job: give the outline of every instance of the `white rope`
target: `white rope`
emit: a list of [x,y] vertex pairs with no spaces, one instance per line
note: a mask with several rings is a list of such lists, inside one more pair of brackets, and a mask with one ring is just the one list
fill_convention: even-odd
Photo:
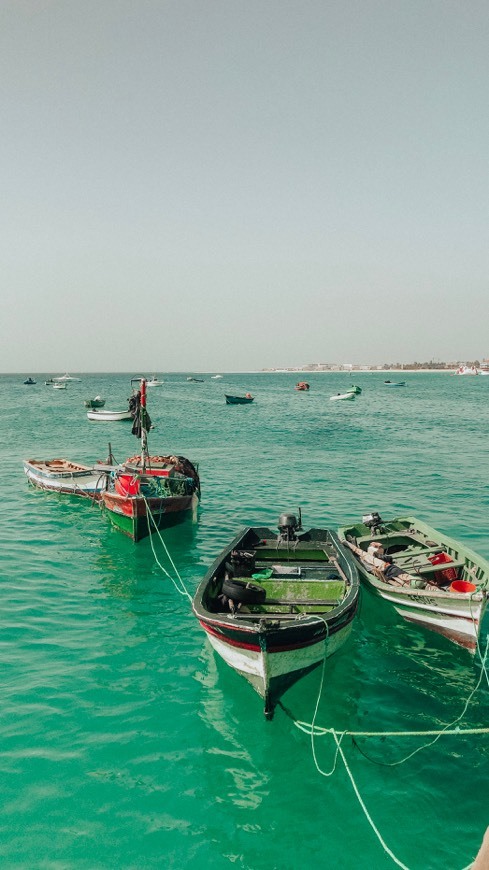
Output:
[[365,815],[372,829],[376,835],[384,850],[398,867],[402,868],[402,870],[409,870],[409,868],[397,858],[390,848],[386,844],[368,811],[366,806],[361,796],[349,767],[347,761],[336,734],[333,734],[337,747],[337,750],[340,754],[347,773],[349,777],[356,796]]
[[[141,495],[147,510],[149,538],[152,550],[155,560],[157,564],[168,579],[170,579],[178,593],[192,601],[192,597],[186,588],[183,580],[169,552],[166,544],[159,530],[147,500],[143,495]],[[174,570],[180,584],[181,588],[172,576],[160,562],[156,553],[153,542],[153,532],[151,528],[151,522],[165,550],[167,556]]]

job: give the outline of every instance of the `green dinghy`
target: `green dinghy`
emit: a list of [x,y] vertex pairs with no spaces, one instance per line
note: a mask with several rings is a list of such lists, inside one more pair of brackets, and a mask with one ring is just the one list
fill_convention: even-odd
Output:
[[488,597],[489,575],[489,563],[467,547],[412,516],[395,518],[384,522],[377,512],[363,517],[362,522],[338,529],[338,538],[354,553],[361,579],[373,592],[392,604],[398,613],[406,620],[441,634],[473,653],[477,648],[480,629]]

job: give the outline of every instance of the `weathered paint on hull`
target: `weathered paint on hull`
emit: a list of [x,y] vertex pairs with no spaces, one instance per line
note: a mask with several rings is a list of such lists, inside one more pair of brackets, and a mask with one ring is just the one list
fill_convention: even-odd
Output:
[[168,528],[185,520],[190,513],[194,513],[197,509],[199,500],[196,494],[185,496],[177,496],[165,498],[147,498],[151,513],[151,518],[147,517],[146,503],[142,498],[134,497],[125,498],[116,494],[104,493],[103,502],[111,522],[114,526],[132,539],[137,542],[150,534],[150,530]]
[[360,577],[366,582],[371,592],[392,604],[399,615],[407,621],[438,633],[473,653],[476,649],[480,626],[487,603],[487,598],[475,600],[468,595],[434,596],[422,596],[414,590],[408,593],[397,590],[393,587],[392,591],[381,590],[372,583],[371,576],[359,566]]
[[24,470],[27,477],[28,481],[33,487],[46,491],[83,497],[94,499],[100,499],[103,489],[105,489],[105,477],[102,475],[76,475],[70,476],[66,474],[58,477],[45,475],[36,472],[30,468],[24,466]]
[[200,621],[213,647],[223,660],[247,680],[265,702],[265,716],[272,719],[275,706],[282,695],[301,678],[322,664],[324,660],[335,653],[347,641],[352,629],[352,619],[337,630],[326,636],[318,620],[318,636],[305,639],[302,643],[298,642],[288,645],[284,639],[282,648],[264,649],[257,639],[258,634],[254,631],[246,642],[220,635],[207,622]]

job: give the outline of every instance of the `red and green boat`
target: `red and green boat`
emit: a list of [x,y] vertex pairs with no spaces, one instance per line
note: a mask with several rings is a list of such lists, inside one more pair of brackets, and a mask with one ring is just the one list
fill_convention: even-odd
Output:
[[147,434],[152,424],[146,408],[146,380],[137,378],[140,385],[132,399],[134,414],[133,433],[141,439],[141,452],[113,470],[110,476],[107,490],[102,493],[102,502],[113,525],[136,542],[147,536],[157,529],[165,528],[183,521],[187,517],[196,513],[200,499],[200,482],[197,468],[188,458],[177,455],[149,455],[147,441]]

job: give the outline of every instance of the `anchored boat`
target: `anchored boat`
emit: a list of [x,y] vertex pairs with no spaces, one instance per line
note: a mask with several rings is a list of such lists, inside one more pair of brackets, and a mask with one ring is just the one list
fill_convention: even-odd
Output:
[[136,378],[139,388],[132,399],[134,422],[132,432],[141,440],[141,452],[112,471],[107,489],[102,495],[103,504],[113,525],[137,542],[155,530],[181,522],[190,513],[196,513],[200,497],[200,481],[196,466],[185,457],[172,455],[156,456],[148,455],[147,434],[152,424],[146,408],[146,379]]
[[254,397],[249,393],[244,396],[237,396],[225,395],[226,404],[233,404],[231,405],[240,404],[249,404],[254,401]]
[[101,408],[105,406],[106,400],[100,397],[99,395],[94,398],[85,400],[84,404],[86,408],[92,409]]
[[350,401],[355,400],[356,396],[355,392],[349,392],[342,394],[338,393],[338,394],[330,397],[331,402],[332,401]]
[[84,465],[60,458],[61,459],[42,460],[30,459],[23,462],[24,471],[29,482],[34,486],[44,490],[99,499],[102,492],[107,486],[107,471]]
[[406,620],[441,634],[472,652],[476,650],[480,628],[488,597],[489,563],[468,548],[414,517],[400,517],[384,522],[377,512],[364,517],[361,523],[340,528],[337,535],[355,555],[361,578],[372,591],[392,604],[398,613]]
[[193,610],[214,648],[230,666],[247,679],[264,700],[264,713],[271,720],[277,702],[287,689],[337,651],[347,641],[358,606],[359,576],[354,560],[331,530],[313,528],[305,532],[294,515],[286,513],[279,518],[278,534],[265,527],[246,527],[217,558],[198,587],[193,603]]
[[93,408],[87,412],[87,418],[92,421],[101,421],[106,422],[130,420],[134,418],[131,410],[118,411],[101,408]]

